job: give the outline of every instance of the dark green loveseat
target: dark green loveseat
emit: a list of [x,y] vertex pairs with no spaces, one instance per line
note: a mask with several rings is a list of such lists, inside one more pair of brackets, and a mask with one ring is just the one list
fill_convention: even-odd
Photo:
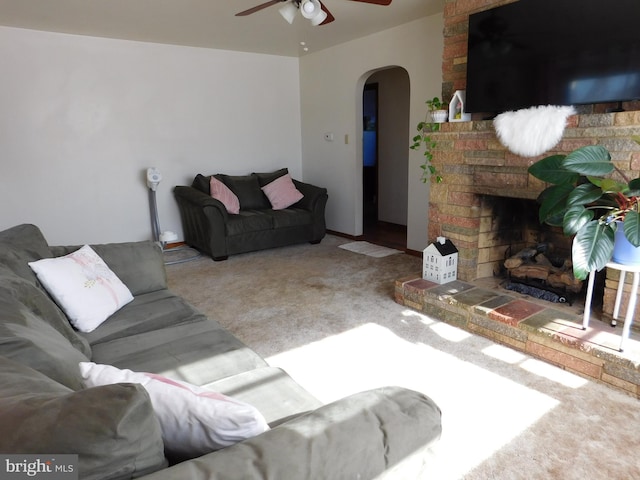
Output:
[[186,244],[207,254],[215,260],[225,260],[230,255],[305,242],[319,243],[326,234],[325,215],[325,208],[328,198],[326,189],[293,179],[295,186],[304,196],[300,201],[283,210],[273,210],[268,199],[260,189],[277,178],[288,173],[287,168],[270,173],[254,173],[242,176],[214,175],[220,180],[237,196],[240,202],[240,214],[229,214],[223,204],[210,196],[209,181],[211,176],[197,175],[190,186],[176,186],[173,191],[179,207]]

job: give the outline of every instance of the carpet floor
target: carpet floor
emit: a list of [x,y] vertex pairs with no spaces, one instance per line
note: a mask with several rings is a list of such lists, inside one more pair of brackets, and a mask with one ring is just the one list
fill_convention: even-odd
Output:
[[403,307],[394,301],[394,280],[421,271],[421,258],[403,254],[377,258],[338,248],[349,241],[329,234],[318,246],[306,244],[234,256],[221,263],[204,256],[193,261],[167,266],[170,288],[231,331],[274,366],[281,367],[317,398],[326,403],[356,392],[386,385],[398,385],[426,393],[438,403],[443,413],[443,434],[427,477],[438,480],[459,479],[563,479],[640,479],[640,405],[635,398],[588,380],[511,349]]

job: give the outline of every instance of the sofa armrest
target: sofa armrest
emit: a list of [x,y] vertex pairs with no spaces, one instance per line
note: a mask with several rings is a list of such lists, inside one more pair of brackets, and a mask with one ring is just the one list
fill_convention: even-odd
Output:
[[293,179],[294,185],[305,197],[297,203],[296,206],[312,211],[313,211],[317,208],[319,203],[326,203],[328,197],[326,188],[320,187]]
[[[129,289],[134,296],[167,288],[167,280],[162,250],[159,245],[151,241],[141,241],[139,242],[128,242],[90,245],[94,250]],[[50,248],[54,256],[65,255],[77,250],[81,246],[55,246]]]
[[[411,466],[416,465],[415,458],[427,450],[439,439],[441,432],[441,411],[433,401],[421,393],[397,387],[387,387],[352,395],[282,424],[258,436],[222,450],[193,459],[143,477],[148,480],[181,480],[187,478],[191,480],[229,480],[241,478],[302,480],[321,479],[374,479],[390,469],[398,472],[406,459],[411,459]],[[405,470],[401,478],[420,478]]]

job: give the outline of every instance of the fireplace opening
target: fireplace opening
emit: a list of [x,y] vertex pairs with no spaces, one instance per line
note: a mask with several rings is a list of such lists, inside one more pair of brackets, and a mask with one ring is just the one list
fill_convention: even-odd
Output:
[[[567,303],[571,305],[577,300],[584,301],[586,286],[586,282],[574,278],[571,260],[571,238],[565,236],[561,227],[553,227],[539,222],[538,215],[539,204],[534,200],[528,199],[484,195],[481,202],[483,215],[482,228],[483,243],[490,253],[483,256],[492,259],[493,276],[502,279],[501,283],[504,288],[554,303]],[[596,291],[593,299],[602,299],[602,295]],[[604,287],[601,282],[596,282],[596,289]]]

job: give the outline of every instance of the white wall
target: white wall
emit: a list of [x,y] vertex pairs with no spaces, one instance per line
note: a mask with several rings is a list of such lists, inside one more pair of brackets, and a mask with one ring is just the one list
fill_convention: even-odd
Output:
[[301,178],[299,67],[297,58],[272,56],[104,39],[0,27],[0,202],[2,206],[0,229],[27,222],[38,224],[51,244],[97,243],[151,238],[148,192],[143,175],[148,166],[158,166],[164,177],[157,194],[161,228],[183,234],[172,190],[174,185],[190,183],[196,173],[244,174],[253,171],[271,171],[286,165],[294,177]]
[[[440,14],[420,19],[373,35],[305,56],[300,59],[300,75],[302,119],[302,167],[305,180],[328,187],[329,201],[327,207],[327,228],[351,235],[362,235],[362,144],[362,90],[365,79],[374,71],[391,66],[401,66],[409,73],[411,94],[410,109],[410,125],[414,126],[425,117],[425,99],[441,94],[441,66],[443,46],[443,17]],[[408,248],[421,251],[427,244],[428,186],[420,182],[422,157],[420,152],[409,151],[408,192],[409,200],[407,218]],[[325,132],[334,132],[334,142],[328,142],[322,137]],[[412,126],[406,144],[408,149],[413,132]]]

